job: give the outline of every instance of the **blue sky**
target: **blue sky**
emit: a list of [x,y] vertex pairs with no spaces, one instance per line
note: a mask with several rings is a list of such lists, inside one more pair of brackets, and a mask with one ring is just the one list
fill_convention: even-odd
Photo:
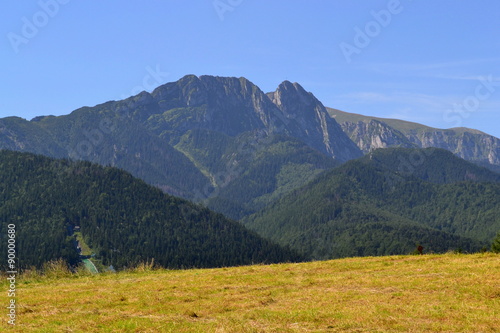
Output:
[[297,82],[328,106],[350,112],[409,120],[440,128],[461,126],[475,128],[500,138],[500,1],[440,1],[392,0],[388,1],[224,0],[103,1],[53,0],[28,1],[6,0],[0,13],[0,91],[0,117],[15,115],[29,119],[38,115],[64,115],[82,106],[91,106],[110,100],[117,100],[171,81],[175,81],[187,74],[246,77],[266,92],[274,90],[284,80]]

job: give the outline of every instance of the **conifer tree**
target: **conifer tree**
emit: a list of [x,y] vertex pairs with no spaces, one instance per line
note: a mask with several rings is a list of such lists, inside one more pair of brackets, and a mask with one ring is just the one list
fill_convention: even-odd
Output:
[[492,252],[496,253],[500,253],[500,232],[498,232],[496,237],[493,241],[492,246],[491,245]]

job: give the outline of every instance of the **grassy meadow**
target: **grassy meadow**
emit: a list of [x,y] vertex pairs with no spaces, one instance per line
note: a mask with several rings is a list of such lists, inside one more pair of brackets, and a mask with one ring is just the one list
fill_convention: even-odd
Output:
[[[182,270],[150,270],[146,265],[133,271],[92,275],[83,274],[71,275],[55,272],[46,276],[31,274],[19,277],[17,284],[17,318],[15,327],[7,324],[7,310],[4,306],[0,330],[7,332],[500,332],[500,254],[485,253],[468,255],[458,254],[353,258],[296,264],[260,265],[230,268]],[[1,298],[6,306],[8,301],[6,290]],[[9,289],[4,278],[3,290]]]

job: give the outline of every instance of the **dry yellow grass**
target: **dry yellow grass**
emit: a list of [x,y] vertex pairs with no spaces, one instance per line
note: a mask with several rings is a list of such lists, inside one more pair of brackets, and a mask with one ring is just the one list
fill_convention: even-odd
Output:
[[20,332],[500,332],[500,255],[488,253],[469,255],[438,255],[355,258],[297,264],[264,265],[230,268],[175,271],[161,270],[63,278],[25,278],[18,282],[18,314],[16,327],[9,327],[5,314],[2,327],[5,331]]

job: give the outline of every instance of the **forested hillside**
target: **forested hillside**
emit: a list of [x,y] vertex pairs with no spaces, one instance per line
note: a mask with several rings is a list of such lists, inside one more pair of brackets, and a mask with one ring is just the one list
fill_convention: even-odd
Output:
[[[120,268],[152,260],[160,266],[173,268],[190,267],[213,267],[239,265],[264,262],[299,261],[298,256],[261,238],[241,225],[207,209],[166,194],[123,171],[112,167],[103,167],[87,162],[73,162],[66,160],[56,160],[38,155],[0,150],[0,221],[2,230],[6,230],[8,224],[15,224],[18,256],[20,267],[41,266],[44,262],[62,257],[70,264],[77,264],[79,257],[71,231],[78,225],[86,242],[104,264]],[[6,258],[6,247],[2,247],[0,255]],[[7,233],[2,233],[3,244]]]
[[[320,176],[312,182],[259,212],[243,220],[245,224],[262,235],[282,244],[286,244],[312,259],[322,259],[348,256],[411,253],[419,243],[429,252],[444,252],[450,250],[476,251],[489,246],[500,226],[500,183],[489,181],[499,179],[495,173],[462,160],[443,150],[384,149],[376,151],[360,159],[351,161]],[[412,159],[408,156],[421,156],[422,160]]]
[[500,182],[500,174],[488,169],[469,162],[461,158],[446,150],[438,148],[415,149],[395,148],[387,148],[383,149],[378,149],[368,154],[359,160],[390,172],[400,179],[404,177],[412,176],[428,182],[440,184],[453,183],[464,181],[483,182]]
[[280,136],[276,136],[268,139],[265,144],[250,154],[244,152],[233,154],[232,158],[239,160],[247,167],[229,169],[227,174],[222,175],[227,178],[227,183],[215,192],[205,202],[208,207],[234,219],[239,219],[263,208],[270,203],[293,190],[306,184],[322,172],[332,168],[340,163],[310,148],[300,141]]

